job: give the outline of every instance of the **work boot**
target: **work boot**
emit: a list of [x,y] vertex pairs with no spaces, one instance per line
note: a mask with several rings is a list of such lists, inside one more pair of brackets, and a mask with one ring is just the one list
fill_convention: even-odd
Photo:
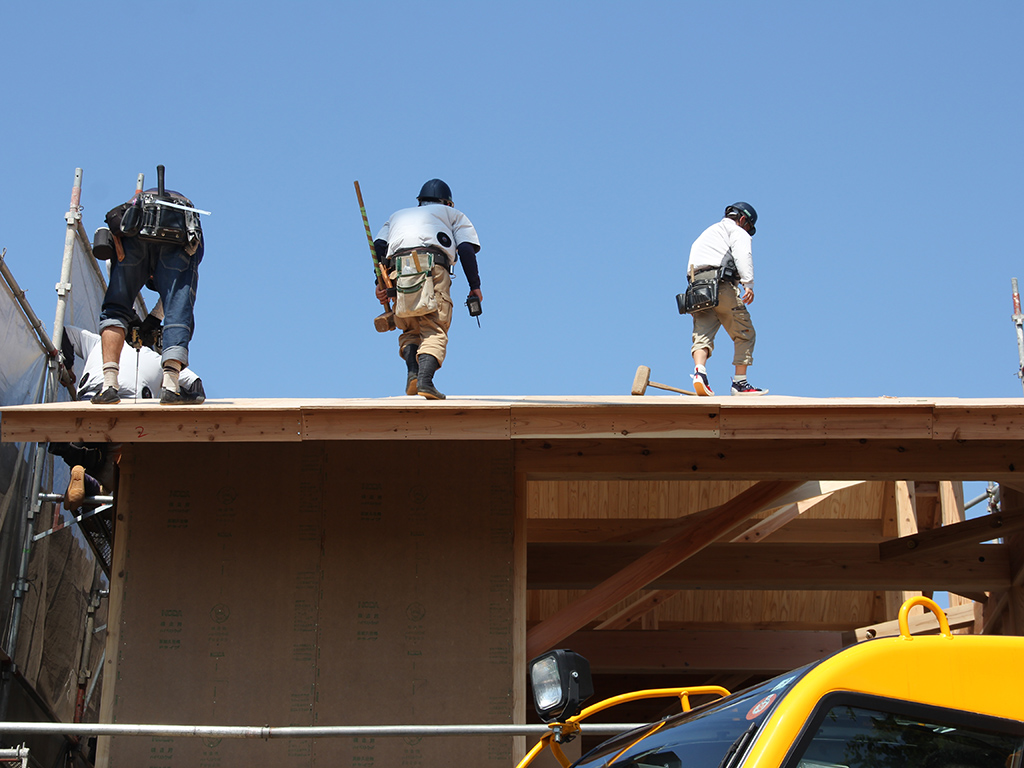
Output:
[[440,366],[439,362],[433,355],[427,354],[422,354],[417,356],[418,366],[418,377],[417,382],[418,394],[430,400],[444,400],[446,396],[435,388],[433,382],[433,375]]
[[419,366],[417,358],[418,349],[418,345],[409,345],[402,349],[402,355],[406,362],[407,366],[407,379],[405,391],[406,395],[417,395],[418,381]]
[[93,404],[116,404],[120,402],[120,398],[118,390],[116,387],[108,387],[90,399]]
[[185,391],[175,392],[162,388],[159,403],[162,405],[198,405],[205,401],[205,397],[194,393]]
[[65,510],[72,511],[76,510],[80,508],[85,497],[85,470],[83,466],[77,465],[72,468],[68,487],[64,495],[64,499],[63,503]]

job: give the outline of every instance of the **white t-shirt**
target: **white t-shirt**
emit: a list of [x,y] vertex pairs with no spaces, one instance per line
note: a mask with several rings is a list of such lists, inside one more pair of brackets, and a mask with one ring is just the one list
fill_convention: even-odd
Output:
[[457,262],[456,250],[459,244],[467,242],[479,247],[479,239],[476,231],[469,219],[457,209],[441,204],[427,204],[416,207],[403,209],[394,213],[379,231],[375,239],[388,241],[388,258],[392,257],[397,251],[416,248],[435,248],[444,252],[452,264]]
[[[159,399],[163,380],[161,356],[147,346],[137,350],[125,343],[122,348],[119,363],[118,390],[122,399],[135,399],[143,389],[149,389],[148,396]],[[75,351],[74,370],[80,400],[87,399],[100,392],[103,382],[101,337],[88,330],[67,325],[64,330]],[[187,390],[198,377],[188,367],[180,372],[179,384]]]
[[752,240],[750,234],[731,219],[724,218],[719,222],[710,226],[696,239],[691,248],[688,264],[688,268],[705,266],[720,267],[731,259],[734,263],[739,274],[741,284],[753,289],[754,275],[752,259]]

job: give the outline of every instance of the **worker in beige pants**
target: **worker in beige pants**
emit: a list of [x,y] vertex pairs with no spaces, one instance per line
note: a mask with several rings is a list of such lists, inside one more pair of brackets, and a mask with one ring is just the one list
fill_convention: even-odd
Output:
[[450,296],[451,276],[444,266],[434,265],[431,273],[435,295],[437,299],[437,311],[423,315],[408,317],[395,317],[395,324],[402,332],[399,338],[400,355],[404,358],[406,349],[413,347],[418,355],[428,354],[437,359],[439,367],[444,362],[448,338],[448,332],[451,322],[453,304]]
[[711,355],[714,349],[714,341],[717,331],[723,326],[734,343],[733,365],[737,367],[737,373],[745,374],[747,366],[753,363],[753,352],[756,336],[750,314],[742,300],[740,287],[736,283],[723,283],[719,284],[719,303],[716,307],[692,313],[693,328],[691,354],[703,364]]

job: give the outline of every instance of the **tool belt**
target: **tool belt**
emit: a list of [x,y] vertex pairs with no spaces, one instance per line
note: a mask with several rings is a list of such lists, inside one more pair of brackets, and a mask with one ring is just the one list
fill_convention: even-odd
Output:
[[689,283],[685,293],[676,295],[677,307],[680,314],[688,314],[716,307],[719,301],[718,290],[722,270],[718,268],[700,268],[695,270],[689,279]]
[[432,270],[437,262],[437,252],[426,249],[408,249],[394,253],[392,279],[396,290],[395,317],[411,317],[429,314],[438,311],[438,302],[433,283]]
[[740,276],[733,261],[730,260],[720,267],[699,267],[694,269],[692,274],[689,278],[689,284],[685,293],[676,295],[679,314],[687,314],[716,307],[719,302],[719,283],[735,284]]
[[[147,242],[181,245],[188,255],[193,255],[198,249],[202,236],[202,232],[199,215],[194,212],[161,204],[161,198],[152,194],[139,194],[131,201],[116,207],[107,213],[105,220],[111,230],[125,237],[138,237]],[[165,201],[193,208],[192,202],[182,196],[165,197]]]

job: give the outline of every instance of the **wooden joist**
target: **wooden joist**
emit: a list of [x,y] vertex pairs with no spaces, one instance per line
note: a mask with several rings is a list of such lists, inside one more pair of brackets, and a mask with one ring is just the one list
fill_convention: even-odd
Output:
[[966,441],[870,439],[823,440],[795,439],[785,440],[676,441],[579,439],[556,441],[521,441],[516,443],[516,467],[533,480],[600,479],[652,479],[675,480],[736,479],[752,480],[825,478],[837,480],[947,480],[953,478],[964,480],[1012,479],[1024,472],[1024,456],[1020,439]]
[[[674,526],[674,521],[645,518],[530,518],[527,524],[527,535],[529,543],[595,542],[616,543],[659,542],[668,537],[667,530]],[[878,519],[810,519],[798,518],[787,522],[785,526],[771,533],[769,540],[773,543],[817,542],[828,543],[880,543],[883,539]],[[755,530],[753,526],[743,532],[742,537]]]
[[[910,589],[926,591],[979,592],[1009,588],[1012,579],[1006,544],[963,545],[952,552],[926,553],[881,561],[876,544],[774,544],[769,541],[757,544],[712,544],[654,579],[648,585],[651,589],[808,590],[897,590]],[[588,590],[645,555],[649,547],[626,544],[529,544],[528,549],[528,588],[535,589]]]
[[585,630],[576,632],[564,640],[564,645],[587,658],[596,673],[654,673],[672,670],[710,673],[735,672],[780,673],[817,660],[842,648],[841,632],[758,631],[729,629],[723,630],[688,630],[648,632],[604,630]]

